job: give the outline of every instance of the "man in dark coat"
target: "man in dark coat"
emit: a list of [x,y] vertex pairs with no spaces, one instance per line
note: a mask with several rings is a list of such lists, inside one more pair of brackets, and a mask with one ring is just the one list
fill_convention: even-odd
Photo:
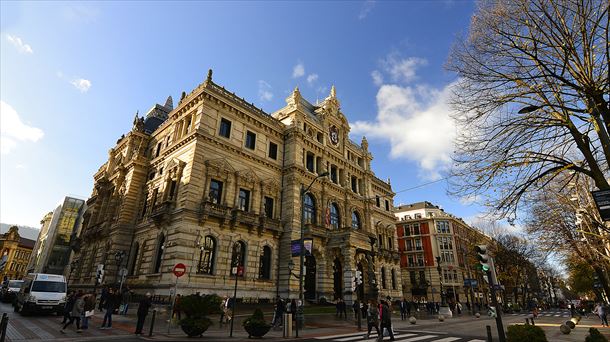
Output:
[[141,335],[145,320],[145,319],[152,304],[151,299],[151,294],[147,292],[146,297],[144,297],[139,303],[139,304],[137,312],[137,321],[135,334],[137,335]]
[[104,304],[104,309],[106,310],[101,328],[102,329],[112,329],[112,315],[115,309],[119,308],[121,298],[119,294],[115,293],[114,289],[110,288],[108,291],[108,295]]
[[394,341],[395,340],[392,329],[391,318],[391,311],[387,303],[387,302],[382,300],[381,303],[381,309],[380,311],[381,315],[380,319],[381,323],[380,325],[381,339],[379,340],[383,340],[384,327],[385,328],[389,331],[388,332],[390,337],[390,341]]

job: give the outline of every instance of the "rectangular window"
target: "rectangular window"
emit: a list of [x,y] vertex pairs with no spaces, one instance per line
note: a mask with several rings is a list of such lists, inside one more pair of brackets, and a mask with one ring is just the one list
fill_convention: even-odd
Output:
[[410,271],[409,273],[410,277],[410,281],[412,285],[415,285],[417,282],[416,276],[416,272],[414,271]]
[[379,248],[383,248],[384,247],[383,244],[383,239],[381,234],[378,235]]
[[245,147],[254,150],[255,148],[256,138],[256,134],[250,131],[247,131],[246,136],[246,138]]
[[209,198],[210,202],[211,202],[215,204],[220,204],[221,202],[222,195],[223,183],[217,180],[213,179],[210,181]]
[[409,251],[413,250],[413,241],[411,239],[407,239],[409,240],[406,240],[406,247],[407,251]]
[[410,236],[411,234],[411,226],[409,225],[405,225],[404,228],[404,236]]
[[266,217],[269,218],[273,218],[274,200],[274,199],[269,197],[265,197],[264,200],[264,212]]
[[409,255],[408,258],[408,264],[410,267],[414,267],[415,265],[414,257],[413,255]]
[[357,178],[354,176],[352,176],[351,179],[351,187],[353,192],[357,192]]
[[388,237],[388,249],[392,250],[393,248],[392,242],[392,238],[390,237]]
[[376,206],[379,207],[380,207],[380,197],[378,196],[376,196]]
[[420,235],[420,229],[419,224],[414,224],[413,227],[413,235]]
[[160,141],[157,145],[156,151],[155,153],[155,157],[158,157],[159,156],[162,144]]
[[423,254],[417,254],[417,264],[419,267],[423,267],[424,265],[424,258]]
[[314,172],[314,157],[312,153],[308,152],[306,155],[306,167],[308,171],[313,172]]
[[240,189],[239,194],[239,209],[243,211],[249,211],[250,190]]
[[172,180],[170,184],[169,195],[168,197],[170,201],[174,200],[177,183],[177,181],[176,180]]
[[276,143],[270,142],[269,145],[269,158],[276,160],[277,158],[278,147]]
[[387,200],[385,200],[385,210],[387,211],[391,210],[390,209],[389,201]]
[[337,171],[337,167],[333,165],[330,168],[330,178],[333,183],[338,184]]
[[448,221],[436,221],[436,225],[437,233],[450,234],[449,223]]
[[420,240],[419,238],[415,240],[415,246],[416,250],[420,250],[422,249],[421,238]]
[[224,119],[221,119],[220,127],[219,131],[219,135],[226,138],[230,138],[231,126],[231,121],[227,120],[223,118]]

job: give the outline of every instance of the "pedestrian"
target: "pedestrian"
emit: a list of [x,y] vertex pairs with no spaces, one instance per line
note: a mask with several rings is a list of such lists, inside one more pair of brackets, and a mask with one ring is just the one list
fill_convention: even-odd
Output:
[[[407,317],[407,311],[408,303],[404,297],[403,299],[399,304],[400,311],[401,315],[401,320],[405,320]],[[409,309],[410,311],[410,308]]]
[[336,315],[334,316],[339,317],[340,317],[341,309],[341,300],[340,298],[336,300],[335,309],[336,307]]
[[367,339],[369,338],[372,328],[375,328],[376,332],[377,332],[378,338],[382,336],[379,329],[379,313],[376,301],[372,299],[368,301],[368,306],[366,309],[367,329],[367,333],[365,337]]
[[284,302],[281,298],[280,296],[277,296],[275,305],[274,316],[272,322],[272,326],[275,327],[279,327],[283,325],[283,316],[285,308]]
[[127,315],[127,313],[130,301],[131,301],[131,296],[132,296],[131,292],[128,288],[124,288],[123,291],[121,298],[122,308],[121,312],[118,313],[122,315]]
[[344,319],[347,319],[347,305],[345,301],[341,298],[340,300],[341,306],[340,305],[341,313],[342,314]]
[[172,314],[172,318],[176,316],[178,320],[181,320],[181,310],[180,305],[181,295],[179,294],[177,294],[175,300]]
[[233,308],[233,298],[231,297],[229,297],[225,302],[224,314],[226,319],[226,323],[228,323],[232,320]]
[[598,315],[601,321],[602,325],[603,326],[608,327],[607,312],[607,308],[604,303],[600,302],[601,303],[598,303],[593,312]]
[[391,317],[391,311],[386,301],[382,301],[381,303],[380,314],[380,322],[381,338],[378,340],[382,341],[383,337],[384,329],[387,329],[390,337],[390,341],[394,341],[395,340],[392,328]]
[[357,300],[355,300],[352,306],[352,307],[354,314],[354,319],[356,319],[358,318],[358,314],[360,307],[359,301]]
[[220,318],[219,322],[222,326],[223,321],[226,311],[226,307],[228,298],[225,295],[222,300],[220,306]]
[[141,335],[145,320],[145,319],[152,304],[151,299],[151,294],[149,291],[144,298],[139,302],[137,313],[137,319],[135,335]]
[[458,315],[460,315],[462,312],[462,304],[458,301],[456,305]]
[[101,311],[105,306],[105,302],[108,296],[109,290],[107,286],[104,286],[101,291],[100,300],[98,307],[99,310]]
[[79,290],[75,297],[75,300],[71,311],[69,320],[63,327],[60,331],[63,334],[65,334],[65,329],[74,322],[76,321],[76,328],[77,328],[76,332],[79,333],[83,332],[80,326],[81,317],[84,311],[84,306],[83,293]]
[[63,319],[60,325],[64,325],[65,324],[69,321],[71,313],[72,310],[76,299],[74,291],[70,291],[67,297],[63,312]]
[[82,323],[81,328],[84,330],[88,329],[88,325],[90,317],[93,316],[93,311],[95,308],[96,300],[94,291],[92,291],[84,296],[83,298],[84,302],[84,306],[82,318]]
[[107,296],[104,304],[104,308],[106,311],[104,316],[102,325],[100,329],[112,329],[112,315],[114,311],[118,308],[120,300],[119,296],[115,292],[113,288],[109,288]]

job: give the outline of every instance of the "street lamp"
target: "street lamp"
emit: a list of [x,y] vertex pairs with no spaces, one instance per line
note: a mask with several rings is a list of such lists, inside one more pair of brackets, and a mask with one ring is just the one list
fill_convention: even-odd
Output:
[[115,257],[117,268],[117,276],[120,277],[119,283],[120,283],[119,289],[119,293],[121,293],[122,289],[123,281],[123,271],[121,268],[123,260],[126,254],[126,252],[122,250],[115,252]]
[[312,181],[307,188],[301,187],[300,193],[301,213],[300,236],[300,252],[299,250],[300,258],[299,281],[299,299],[300,303],[297,304],[297,312],[296,337],[298,337],[299,328],[299,324],[303,322],[302,311],[302,307],[304,303],[303,283],[303,279],[304,273],[303,274],[304,262],[304,236],[305,212],[304,201],[305,195],[310,189],[318,178],[325,177],[329,174],[326,170],[316,176]]

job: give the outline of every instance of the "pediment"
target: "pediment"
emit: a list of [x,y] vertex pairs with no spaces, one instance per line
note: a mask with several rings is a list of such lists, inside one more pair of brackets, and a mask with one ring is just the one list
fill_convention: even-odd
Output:
[[227,162],[225,158],[218,158],[220,159],[206,160],[204,163],[207,167],[220,173],[227,173],[231,174],[235,172],[235,170],[232,165]]

